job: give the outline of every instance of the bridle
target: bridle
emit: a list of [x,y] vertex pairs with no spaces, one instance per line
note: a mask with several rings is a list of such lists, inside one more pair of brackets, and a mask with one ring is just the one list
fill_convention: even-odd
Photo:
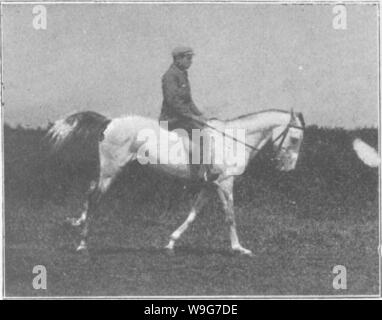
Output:
[[[286,127],[272,142],[273,144],[279,140],[280,139],[282,140],[281,141],[277,151],[278,152],[283,149],[286,149],[282,146],[291,127],[292,128],[298,129],[303,131],[305,130],[304,126],[300,127],[295,125],[291,123],[292,119],[291,120]],[[225,133],[214,127],[209,125],[205,122],[204,125],[216,131],[224,136],[242,144],[246,147],[251,149],[255,151],[259,151],[262,149],[257,148],[246,143],[232,136]]]
[[293,128],[298,129],[303,131],[306,129],[303,127],[297,126],[290,123],[286,126],[286,128],[271,142],[273,143],[277,142],[280,138],[281,140],[281,141],[278,147],[277,152],[279,152],[283,149],[287,149],[283,147],[283,144],[288,133],[290,128]]

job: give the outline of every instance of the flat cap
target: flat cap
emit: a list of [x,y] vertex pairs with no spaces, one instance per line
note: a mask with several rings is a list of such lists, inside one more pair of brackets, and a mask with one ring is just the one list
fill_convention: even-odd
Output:
[[189,47],[181,46],[182,47],[177,47],[172,50],[172,55],[174,58],[180,56],[190,55],[194,55],[193,49]]

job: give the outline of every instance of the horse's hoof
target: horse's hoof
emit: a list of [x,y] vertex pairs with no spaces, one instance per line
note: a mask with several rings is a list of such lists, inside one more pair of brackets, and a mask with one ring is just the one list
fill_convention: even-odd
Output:
[[174,250],[173,245],[168,244],[168,246],[167,244],[164,248],[167,250],[169,250],[173,251]]
[[175,252],[174,249],[165,248],[166,251],[165,252],[167,256],[171,257],[175,256]]
[[166,254],[171,257],[175,255],[174,249],[170,249],[166,248]]
[[68,218],[64,221],[67,221],[65,222],[71,225],[71,226],[76,227],[81,225],[81,221],[79,219],[73,218]]
[[86,243],[85,243],[81,241],[80,245],[76,248],[77,253],[78,252],[84,251],[88,248],[87,247]]
[[242,247],[238,248],[233,248],[234,251],[240,253],[238,254],[244,255],[249,257],[253,257],[254,256],[251,250],[246,249]]
[[255,256],[252,252],[252,251],[249,250],[249,252],[244,254],[249,257],[254,257]]
[[170,243],[165,246],[164,248],[166,252],[169,256],[173,256],[174,254],[174,244],[170,242]]

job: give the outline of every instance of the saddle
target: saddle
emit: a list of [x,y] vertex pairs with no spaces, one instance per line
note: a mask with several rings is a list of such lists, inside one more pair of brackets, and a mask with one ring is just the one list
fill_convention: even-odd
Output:
[[[220,169],[216,168],[213,164],[214,160],[214,149],[213,151],[214,145],[209,145],[209,139],[205,140],[203,135],[200,136],[199,142],[193,142],[192,135],[192,129],[201,129],[205,128],[192,122],[187,122],[176,119],[168,122],[168,128],[170,132],[176,129],[182,129],[186,131],[187,135],[180,135],[183,140],[183,144],[185,151],[188,156],[191,172],[191,180],[199,180],[210,182],[216,180],[221,173],[222,173]],[[205,164],[203,163],[205,151],[209,153],[210,153],[210,163]],[[193,153],[199,153],[199,163],[193,164]],[[206,144],[207,148],[204,151],[204,146]]]

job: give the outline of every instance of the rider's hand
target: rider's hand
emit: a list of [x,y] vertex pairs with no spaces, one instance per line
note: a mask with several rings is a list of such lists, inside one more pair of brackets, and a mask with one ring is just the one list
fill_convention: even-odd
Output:
[[201,115],[198,117],[200,119],[198,120],[204,123],[206,123],[210,120],[209,119],[202,115]]

